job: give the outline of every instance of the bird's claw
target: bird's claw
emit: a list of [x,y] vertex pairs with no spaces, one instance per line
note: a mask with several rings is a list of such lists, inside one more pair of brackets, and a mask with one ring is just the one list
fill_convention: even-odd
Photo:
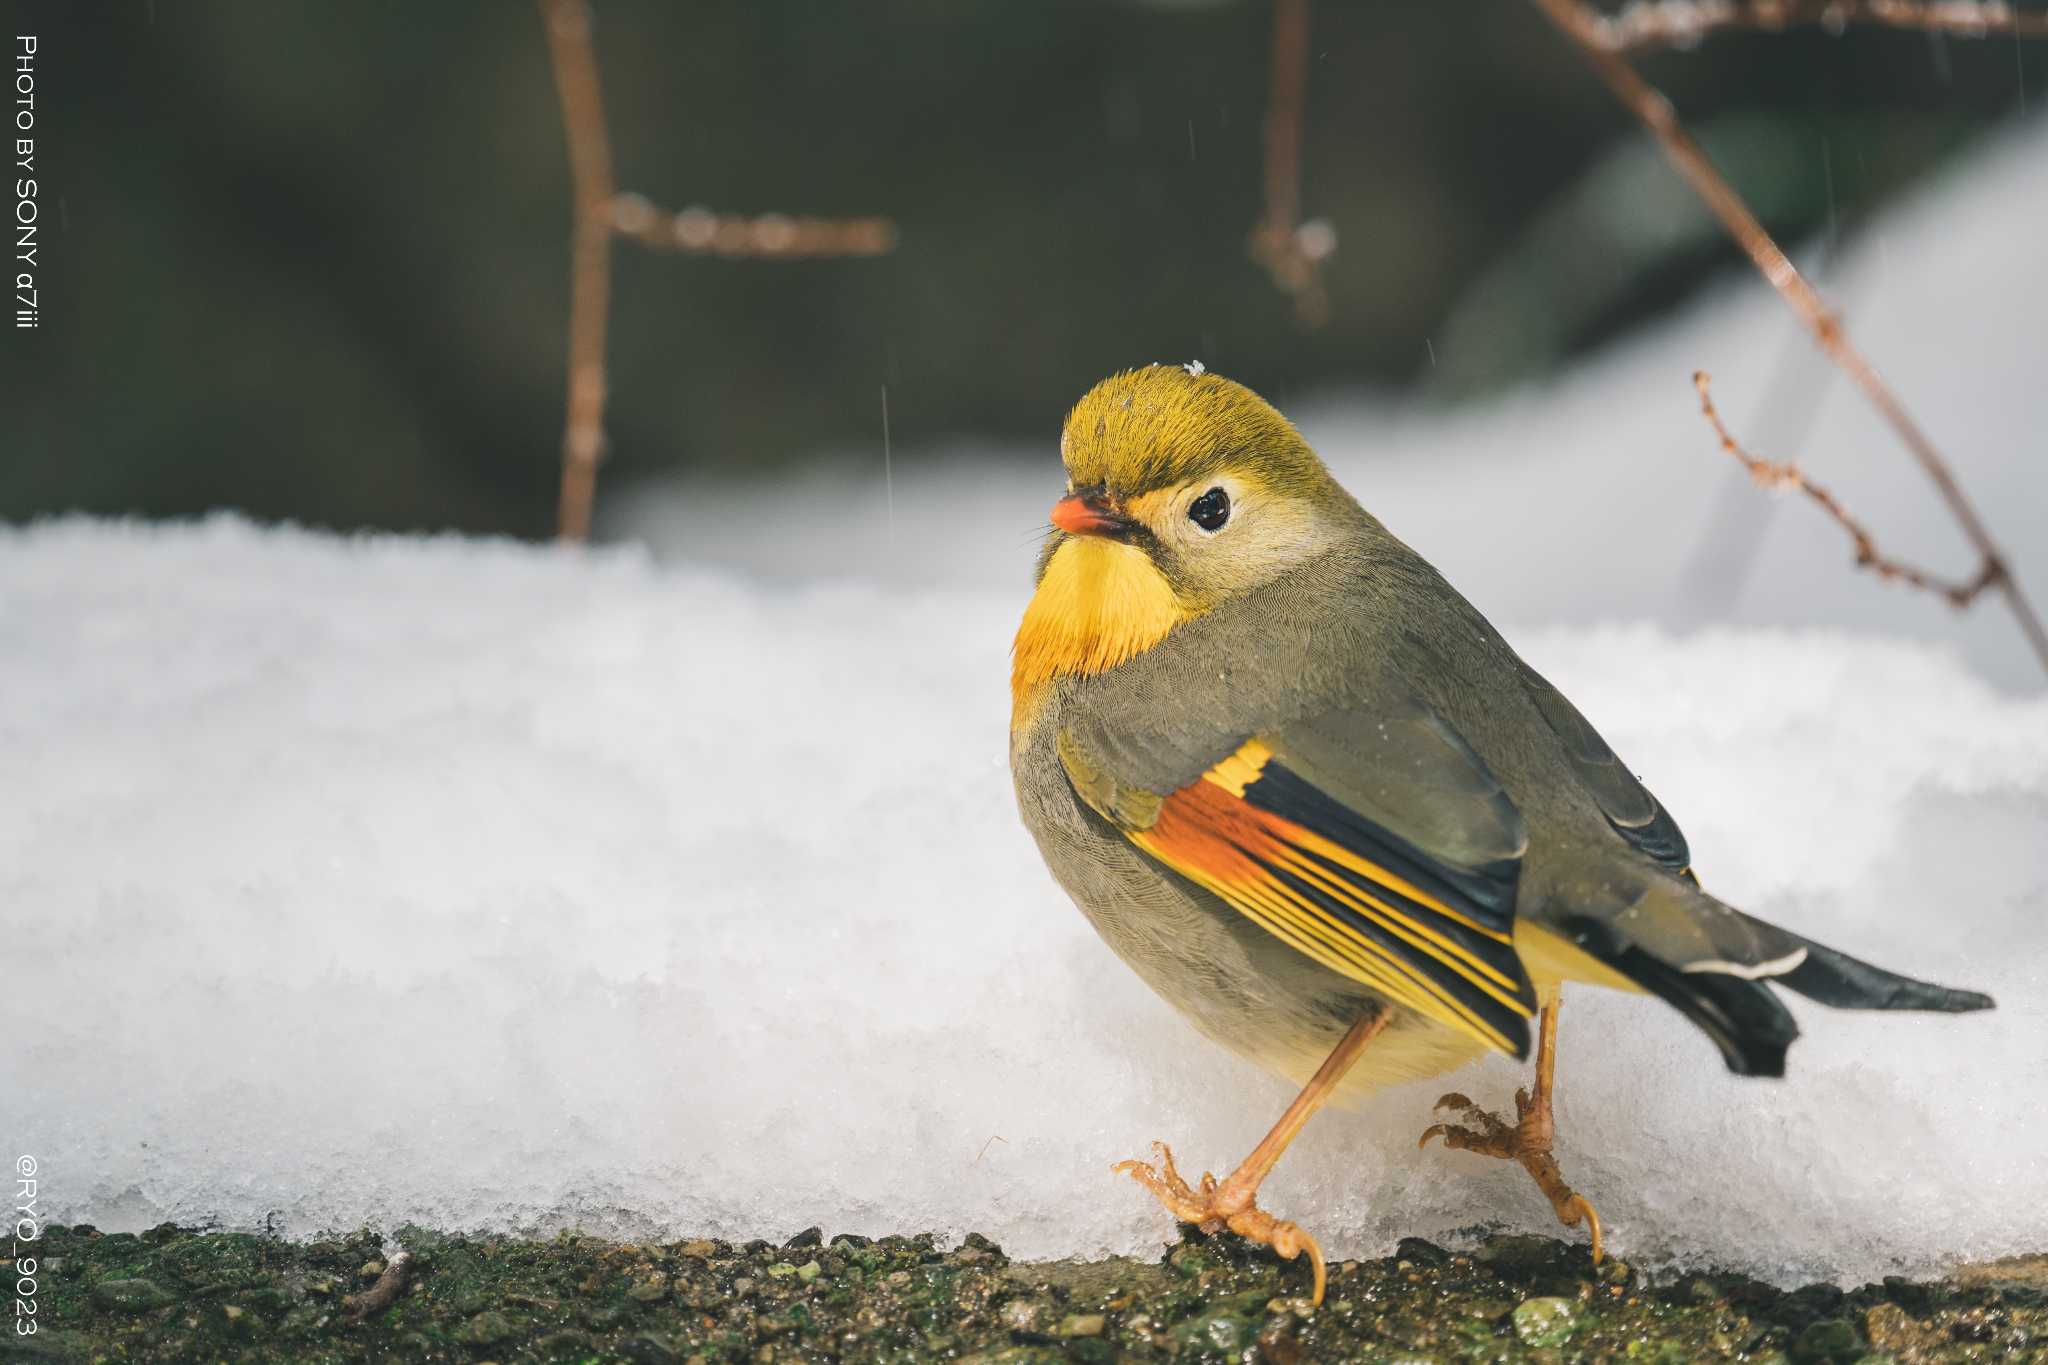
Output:
[[1477,1151],[1510,1159],[1520,1154],[1513,1147],[1516,1132],[1491,1113],[1481,1109],[1463,1093],[1453,1092],[1441,1097],[1433,1108],[1437,1111],[1452,1110],[1462,1112],[1467,1122],[1478,1125],[1478,1130],[1456,1124],[1436,1123],[1420,1136],[1418,1147],[1425,1147],[1432,1137],[1441,1138],[1446,1146],[1453,1149]]
[[1459,1110],[1473,1127],[1440,1123],[1431,1125],[1420,1137],[1418,1147],[1425,1147],[1432,1137],[1440,1138],[1446,1147],[1514,1161],[1525,1168],[1551,1203],[1560,1223],[1568,1227],[1583,1223],[1589,1228],[1593,1263],[1598,1264],[1603,1256],[1601,1224],[1592,1204],[1566,1184],[1553,1153],[1554,1121],[1547,1095],[1532,1096],[1526,1089],[1518,1089],[1515,1098],[1518,1121],[1511,1126],[1458,1093],[1444,1095],[1435,1108]]
[[1111,1167],[1114,1174],[1129,1174],[1152,1193],[1179,1221],[1200,1226],[1206,1232],[1221,1231],[1225,1221],[1213,1213],[1211,1207],[1217,1183],[1211,1173],[1204,1172],[1199,1190],[1189,1186],[1178,1170],[1170,1148],[1164,1142],[1156,1142],[1153,1147],[1157,1165],[1134,1159],[1122,1161]]
[[1151,1192],[1179,1222],[1195,1226],[1211,1236],[1226,1229],[1248,1240],[1269,1245],[1285,1261],[1306,1254],[1313,1269],[1313,1304],[1322,1304],[1327,1278],[1325,1258],[1315,1238],[1295,1223],[1277,1218],[1256,1206],[1254,1188],[1234,1188],[1235,1182],[1220,1184],[1211,1173],[1204,1172],[1199,1187],[1191,1187],[1177,1170],[1170,1148],[1162,1142],[1153,1144],[1157,1164],[1132,1159],[1116,1163],[1112,1173],[1129,1174]]

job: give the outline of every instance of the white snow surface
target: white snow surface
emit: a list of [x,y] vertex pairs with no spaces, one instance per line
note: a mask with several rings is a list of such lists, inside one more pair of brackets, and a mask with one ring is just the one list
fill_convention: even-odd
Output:
[[[0,906],[8,941],[9,1042],[0,1052],[7,1141],[40,1161],[46,1215],[128,1229],[175,1217],[304,1233],[368,1222],[681,1236],[979,1229],[1027,1257],[1154,1251],[1174,1230],[1155,1202],[1108,1166],[1165,1137],[1195,1169],[1233,1164],[1286,1104],[1289,1088],[1202,1041],[1103,947],[1050,880],[1016,817],[1006,769],[1006,646],[1024,591],[863,585],[763,587],[723,571],[662,568],[634,549],[577,553],[457,539],[339,539],[223,518],[181,527],[63,521],[0,534]],[[1626,627],[1512,632],[1685,820],[1706,883],[1737,904],[1885,964],[1997,993],[1998,1012],[1958,1018],[1796,1010],[1806,1030],[1785,1083],[1730,1078],[1709,1044],[1660,1003],[1587,989],[1569,997],[1562,1029],[1560,1155],[1629,1259],[1704,1258],[1782,1279],[1876,1276],[2045,1247],[2048,941],[2048,699],[2005,696],[1927,645],[1820,632]],[[1503,1059],[1318,1119],[1268,1184],[1268,1206],[1309,1223],[1339,1256],[1487,1224],[1552,1232],[1550,1211],[1519,1168],[1414,1142],[1444,1088],[1505,1103],[1519,1072]]]

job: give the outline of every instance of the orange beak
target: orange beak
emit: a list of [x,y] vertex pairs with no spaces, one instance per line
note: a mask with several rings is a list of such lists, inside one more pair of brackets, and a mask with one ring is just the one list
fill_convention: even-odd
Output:
[[1130,529],[1130,523],[1110,509],[1103,494],[1089,492],[1069,495],[1055,504],[1050,513],[1050,522],[1058,529],[1071,535],[1115,536]]

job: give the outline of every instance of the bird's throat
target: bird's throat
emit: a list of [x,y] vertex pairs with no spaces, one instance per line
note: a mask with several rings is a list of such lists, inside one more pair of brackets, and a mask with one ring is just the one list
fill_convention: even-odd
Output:
[[1191,616],[1147,553],[1131,545],[1090,535],[1068,538],[1052,555],[1024,616],[1013,646],[1013,730],[1024,726],[1035,709],[1035,700],[1046,683],[1067,674],[1089,675],[1107,670],[1156,645],[1178,624]]

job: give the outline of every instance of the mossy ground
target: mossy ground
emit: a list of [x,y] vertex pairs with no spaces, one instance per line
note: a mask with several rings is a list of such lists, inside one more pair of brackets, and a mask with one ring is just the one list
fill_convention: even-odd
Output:
[[344,1300],[367,1290],[383,1268],[383,1241],[372,1232],[304,1243],[165,1227],[138,1236],[52,1226],[36,1245],[37,1335],[9,1337],[0,1356],[55,1360],[828,1362],[1268,1362],[1273,1365],[1329,1361],[2048,1361],[2048,1262],[2013,1262],[1933,1284],[1893,1281],[1848,1292],[1822,1284],[1787,1293],[1738,1276],[1704,1273],[1649,1280],[1612,1261],[1596,1270],[1583,1247],[1540,1238],[1497,1236],[1465,1255],[1411,1239],[1392,1257],[1334,1264],[1326,1303],[1311,1310],[1306,1269],[1229,1239],[1190,1236],[1158,1261],[1015,1263],[980,1237],[943,1252],[929,1236],[866,1239],[805,1233],[782,1245],[696,1241],[634,1245],[570,1236],[545,1241],[449,1236],[409,1227],[392,1238],[412,1253],[405,1290],[387,1307],[357,1320]]

